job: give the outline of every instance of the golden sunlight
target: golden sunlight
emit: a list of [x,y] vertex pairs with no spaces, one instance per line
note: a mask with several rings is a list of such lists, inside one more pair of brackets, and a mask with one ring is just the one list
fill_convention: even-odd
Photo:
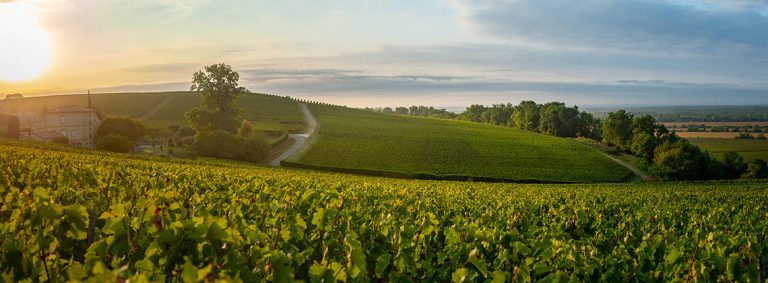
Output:
[[34,79],[42,75],[50,63],[51,55],[51,48],[47,32],[39,26],[29,7],[23,3],[0,4],[0,81],[25,81]]

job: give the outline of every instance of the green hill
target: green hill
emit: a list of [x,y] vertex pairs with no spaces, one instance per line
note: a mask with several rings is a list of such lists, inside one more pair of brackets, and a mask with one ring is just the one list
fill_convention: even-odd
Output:
[[632,175],[630,171],[605,157],[600,153],[573,140],[560,138],[504,127],[450,120],[391,115],[333,106],[312,105],[311,109],[321,124],[312,146],[298,161],[305,164],[345,168],[395,171],[399,172],[505,178],[519,180],[536,180],[570,182],[620,182]]
[[[191,92],[160,92],[158,93],[121,93],[91,94],[91,104],[100,110],[102,114],[138,118],[150,128],[159,129],[174,125],[183,126],[187,124],[183,113],[199,105],[200,96]],[[303,116],[296,102],[288,98],[261,94],[245,94],[238,100],[238,107],[243,110],[244,118],[253,121],[255,129],[262,130],[274,130],[292,132],[299,132],[304,126]],[[47,108],[49,109],[65,105],[73,105],[88,106],[88,96],[83,94],[65,95],[30,97],[20,99],[0,100],[0,107],[8,111],[15,112],[19,111],[40,112]]]
[[543,281],[612,282],[637,281],[756,281],[767,249],[760,235],[766,235],[766,191],[762,182],[670,183],[546,185],[496,184],[392,179],[276,169],[221,162],[189,162],[69,149],[65,152],[47,149],[45,144],[23,145],[0,145],[0,195],[4,198],[0,210],[0,275],[3,281],[79,281],[86,277],[93,282],[137,281],[212,281],[229,278],[247,282],[394,281]]

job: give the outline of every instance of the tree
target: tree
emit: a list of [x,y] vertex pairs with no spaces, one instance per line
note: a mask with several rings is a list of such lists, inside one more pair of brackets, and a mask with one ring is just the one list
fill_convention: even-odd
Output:
[[108,117],[102,121],[97,130],[96,139],[110,135],[121,135],[128,138],[134,144],[138,139],[146,134],[146,128],[138,121],[131,118],[114,116],[112,117]]
[[482,116],[486,109],[487,108],[482,105],[476,104],[473,104],[464,111],[460,116],[462,120],[474,122],[481,122],[483,121]]
[[127,137],[123,135],[117,134],[111,134],[97,138],[96,149],[104,150],[121,153],[130,153],[134,146],[134,142]]
[[696,146],[682,139],[672,142],[664,142],[655,148],[653,156],[653,161],[654,169],[658,175],[667,180],[701,180],[710,178],[712,170],[713,161],[709,155]]
[[609,145],[618,147],[620,150],[625,151],[629,150],[629,146],[632,132],[632,115],[628,114],[625,110],[621,110],[609,113],[607,118],[603,122],[602,136],[603,142]]
[[579,115],[578,123],[579,121],[577,136],[584,137],[597,140],[601,139],[602,135],[602,121],[591,114],[587,112],[583,111]]
[[725,154],[723,164],[725,168],[726,178],[731,179],[739,178],[747,169],[747,165],[741,156],[735,152],[730,151]]
[[538,131],[539,121],[540,116],[539,113],[540,106],[533,101],[522,101],[519,105],[515,106],[512,120],[514,127],[521,129],[532,131]]
[[742,178],[761,179],[768,178],[768,165],[765,160],[760,159],[756,159],[748,163],[745,172],[742,176]]
[[552,135],[558,135],[562,124],[562,120],[560,120],[560,115],[559,113],[565,105],[559,102],[549,102],[540,107],[540,121],[538,129],[541,133],[544,133]]
[[185,115],[192,128],[199,132],[206,132],[216,130],[224,130],[232,133],[236,133],[240,125],[242,113],[234,107],[237,97],[248,91],[238,85],[239,78],[239,74],[233,70],[230,66],[222,63],[204,67],[205,71],[198,71],[193,76],[191,91],[200,92],[202,100],[200,106],[190,110]]
[[649,160],[653,158],[653,154],[655,149],[658,144],[658,140],[652,135],[646,132],[634,129],[630,146],[631,153],[637,156],[645,158]]

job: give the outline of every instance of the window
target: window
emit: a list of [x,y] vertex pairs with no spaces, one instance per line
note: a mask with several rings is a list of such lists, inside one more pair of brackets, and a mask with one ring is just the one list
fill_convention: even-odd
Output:
[[62,114],[60,117],[60,123],[63,124],[61,125],[66,124],[66,116]]
[[61,133],[62,136],[66,137],[67,135],[67,131],[66,130],[62,130]]

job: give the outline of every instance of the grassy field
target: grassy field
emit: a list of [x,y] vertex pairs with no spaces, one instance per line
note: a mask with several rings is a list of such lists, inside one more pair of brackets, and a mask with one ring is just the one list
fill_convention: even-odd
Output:
[[631,176],[631,172],[590,148],[571,139],[565,139],[504,127],[459,121],[390,115],[340,107],[311,105],[311,109],[318,118],[320,125],[315,144],[298,160],[303,163],[337,167],[395,171],[409,173],[426,173],[440,175],[456,175],[506,178],[524,180],[571,181],[576,182],[620,182]]
[[[174,125],[182,126],[187,124],[183,113],[199,105],[199,95],[189,92],[164,92],[162,93],[126,93],[104,94],[91,94],[92,104],[96,107],[105,115],[127,116],[136,118],[146,114],[152,114],[142,122],[149,128],[159,129]],[[286,98],[259,94],[249,94],[241,97],[237,106],[243,110],[244,118],[253,122],[255,128],[261,130],[273,130],[293,132],[299,132],[304,128],[303,116],[296,102]],[[23,111],[42,112],[45,107],[49,109],[66,105],[73,105],[88,106],[88,95],[60,95],[56,96],[30,97],[21,99],[0,100],[0,107],[11,112]],[[146,113],[154,106],[167,99],[171,100],[154,113]]]
[[735,139],[688,138],[688,140],[694,144],[704,148],[717,157],[722,157],[723,154],[732,151],[737,152],[747,160],[762,159],[768,161],[768,140],[757,140]]
[[[98,108],[103,113],[109,115],[136,117],[142,114],[156,104],[170,96],[178,95],[180,93],[174,92],[164,92],[160,93],[121,93],[99,94],[92,94],[91,99],[92,105]],[[0,106],[10,112],[42,112],[45,108],[50,109],[62,106],[71,105],[88,106],[88,96],[84,94],[78,94],[74,95],[61,95],[49,96],[27,97],[22,99],[0,100]]]
[[[734,139],[741,133],[735,132],[697,132],[677,131],[676,134],[681,137],[689,139]],[[756,136],[758,134],[752,134]]]
[[[261,130],[275,130],[293,132],[300,132],[304,126],[303,115],[298,107],[297,103],[287,98],[257,94],[249,94],[243,96],[238,100],[237,107],[243,110],[244,118],[252,121],[255,128]],[[149,126],[157,128],[173,125],[186,125],[184,113],[190,109],[199,105],[200,97],[192,93],[187,93],[182,95],[178,95],[172,98],[171,102],[162,107],[153,115],[148,118],[146,122]]]
[[662,122],[660,123],[669,128],[680,127],[683,125],[693,125],[697,126],[702,125],[710,127],[738,126],[736,127],[743,126],[768,126],[768,121],[756,122],[706,122],[708,121],[700,122],[695,121],[693,122]]
[[4,198],[0,210],[0,266],[2,281],[73,281],[112,282],[211,281],[233,278],[247,282],[396,281],[462,282],[485,281],[504,282],[553,281],[599,282],[658,281],[712,281],[735,282],[756,281],[761,259],[768,256],[768,247],[755,235],[768,232],[765,182],[751,182],[531,185],[402,180],[266,168],[218,161],[189,161],[85,151],[35,143],[33,148],[0,144],[0,195]]

